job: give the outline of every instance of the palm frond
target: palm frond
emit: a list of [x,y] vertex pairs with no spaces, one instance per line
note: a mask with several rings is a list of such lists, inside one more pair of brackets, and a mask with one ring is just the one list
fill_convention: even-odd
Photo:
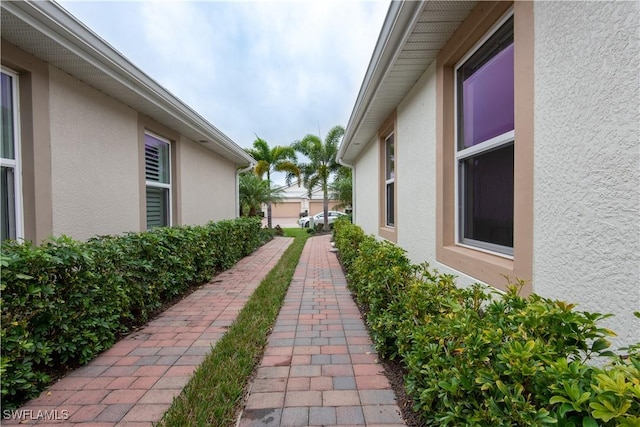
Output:
[[271,153],[272,161],[275,164],[286,161],[296,162],[297,160],[296,151],[290,146],[276,146],[271,149]]
[[268,172],[271,166],[267,161],[263,160],[259,160],[254,168],[254,173],[262,179],[263,178],[265,173],[269,173]]
[[319,185],[320,181],[320,177],[317,175],[313,175],[308,177],[304,181],[304,187],[307,189],[308,195],[311,198],[314,187],[315,188]]
[[287,185],[290,185],[293,179],[297,179],[299,186],[300,184],[301,170],[297,164],[291,161],[282,161],[275,164],[274,169],[279,172],[286,172],[285,179]]
[[272,161],[271,156],[271,151],[267,142],[256,135],[256,139],[253,144],[253,148],[250,153],[254,156],[254,159],[258,160],[263,160],[269,163]]
[[342,126],[338,125],[332,128],[328,133],[325,139],[326,145],[330,145],[338,147],[341,139],[346,131]]
[[304,185],[310,197],[314,188],[318,186],[322,186],[325,209],[326,211],[327,195],[327,189],[330,177],[339,170],[340,166],[336,161],[336,157],[340,141],[345,132],[343,126],[334,126],[327,135],[324,142],[318,136],[309,134],[300,140],[293,143],[291,147],[303,155],[309,160],[308,163],[300,163],[298,166],[302,175]]
[[335,208],[346,208],[352,206],[352,192],[353,188],[352,183],[352,169],[345,167],[341,167],[338,171],[334,180],[330,186],[331,193],[330,198],[341,202]]

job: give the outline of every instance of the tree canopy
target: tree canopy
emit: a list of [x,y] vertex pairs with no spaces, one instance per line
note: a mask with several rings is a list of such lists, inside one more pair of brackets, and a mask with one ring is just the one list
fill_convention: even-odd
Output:
[[293,149],[306,157],[309,160],[298,164],[303,180],[303,184],[310,194],[313,189],[318,186],[322,187],[323,195],[324,229],[328,232],[328,188],[330,177],[338,171],[340,167],[336,160],[337,151],[342,137],[345,131],[342,126],[338,125],[332,128],[328,133],[323,142],[319,136],[310,134],[306,135],[303,139],[292,144]]
[[282,190],[278,188],[270,188],[268,181],[262,179],[254,173],[245,173],[240,175],[239,182],[239,195],[241,215],[255,216],[263,204],[267,204],[271,202],[278,202],[282,200]]
[[[252,148],[244,150],[255,159],[257,163],[254,169],[254,173],[262,179],[266,173],[269,188],[271,189],[271,172],[281,172],[285,173],[285,179],[288,185],[294,178],[299,179],[300,175],[300,170],[297,164],[297,159],[295,150],[290,146],[278,146],[270,147],[266,141],[257,136]],[[267,204],[267,226],[272,229],[272,203],[270,200]]]

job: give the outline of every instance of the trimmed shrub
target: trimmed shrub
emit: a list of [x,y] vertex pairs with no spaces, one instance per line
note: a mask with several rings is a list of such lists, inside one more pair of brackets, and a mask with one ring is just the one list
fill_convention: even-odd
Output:
[[[406,368],[405,385],[426,425],[519,426],[639,426],[640,419],[640,346],[631,347],[624,358],[610,352],[607,337],[615,334],[597,324],[608,315],[576,311],[573,305],[532,295],[526,299],[518,295],[523,283],[512,284],[505,295],[478,284],[468,288],[457,288],[453,276],[440,274],[426,265],[412,266],[399,248],[390,243],[365,236],[357,226],[344,223],[336,227],[335,241],[352,290],[367,310],[366,319],[376,347],[381,354],[399,359]],[[586,361],[596,357],[609,359],[610,363],[605,369],[590,365]]]
[[385,241],[380,242],[370,237],[365,237],[360,243],[358,250],[359,256],[355,258],[347,275],[349,286],[356,294],[358,303],[366,307],[366,318],[378,351],[384,357],[395,358],[397,352],[396,333],[401,319],[402,309],[401,301],[407,284],[414,273],[414,269],[405,255],[405,251],[397,246]]
[[335,221],[333,237],[336,246],[339,250],[340,260],[342,264],[347,271],[350,269],[352,263],[358,255],[358,249],[361,242],[365,237],[363,230],[359,227],[355,226],[348,220],[340,218]]
[[10,408],[37,395],[51,380],[50,375],[87,362],[113,344],[119,336],[136,326],[144,323],[165,304],[192,288],[211,279],[216,272],[227,269],[257,248],[268,236],[261,232],[260,219],[242,218],[197,226],[188,226],[157,228],[147,232],[97,237],[85,242],[79,242],[67,237],[52,238],[39,246],[26,242],[3,242],[0,260],[2,268],[1,299],[1,348],[0,371],[2,382],[2,408]]

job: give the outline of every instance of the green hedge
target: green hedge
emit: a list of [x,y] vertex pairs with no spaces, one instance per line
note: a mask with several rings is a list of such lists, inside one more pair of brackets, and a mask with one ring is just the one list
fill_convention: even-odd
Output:
[[228,269],[263,243],[260,219],[242,218],[211,223],[204,226],[188,226],[157,228],[147,232],[98,237],[85,242],[79,242],[65,236],[51,239],[38,246],[29,243],[3,242],[0,260],[2,268],[1,297],[1,349],[0,372],[2,380],[2,408],[9,408],[37,395],[50,381],[50,374],[83,364],[113,345],[119,335],[127,332],[131,327],[145,323],[163,304],[184,293],[190,288],[208,281],[216,272]]
[[[519,426],[555,425],[560,426],[640,426],[640,345],[629,348],[626,356],[620,357],[607,350],[610,345],[606,338],[614,333],[597,325],[609,315],[576,311],[573,305],[532,295],[526,299],[518,295],[523,283],[513,284],[505,294],[494,292],[480,285],[458,289],[454,277],[428,269],[428,265],[416,266],[411,264],[403,250],[390,243],[367,236],[356,226],[340,221],[335,228],[335,242],[347,274],[349,285],[359,302],[367,308],[366,319],[377,349],[383,356],[399,359],[406,368],[405,385],[426,425]],[[596,357],[609,359],[605,367],[596,367],[586,361]]]

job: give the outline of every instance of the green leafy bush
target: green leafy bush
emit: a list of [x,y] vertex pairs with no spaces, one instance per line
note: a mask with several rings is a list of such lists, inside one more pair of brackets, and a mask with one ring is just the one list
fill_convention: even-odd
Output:
[[[518,295],[523,283],[514,283],[504,295],[478,284],[468,288],[457,288],[453,276],[438,273],[427,265],[412,266],[401,249],[390,243],[365,235],[359,227],[346,223],[336,225],[335,241],[352,290],[358,301],[367,308],[366,319],[376,347],[382,355],[399,358],[406,368],[405,385],[426,425],[521,426],[640,426],[640,360],[638,346],[632,347],[625,359],[610,352],[607,337],[614,333],[597,325],[609,315],[576,311],[573,305],[532,295],[526,299]],[[602,369],[585,362],[595,357],[608,358],[612,364]]]
[[366,236],[361,228],[353,225],[351,222],[340,217],[335,223],[333,237],[336,247],[339,248],[340,258],[342,264],[347,271],[350,269],[351,265],[358,255],[358,249],[361,242]]
[[358,303],[367,307],[367,321],[378,352],[387,357],[395,358],[397,346],[396,342],[397,336],[395,332],[399,326],[400,317],[403,309],[401,302],[407,284],[414,273],[414,269],[402,250],[397,246],[385,241],[380,242],[370,237],[364,237],[360,243],[359,248],[359,256],[355,258],[347,275],[350,287],[356,294]]
[[65,236],[50,239],[39,246],[26,242],[3,242],[0,261],[2,266],[1,299],[1,347],[0,373],[2,380],[2,407],[9,408],[36,395],[50,382],[50,373],[61,372],[66,368],[83,364],[111,346],[119,336],[134,326],[144,323],[165,303],[186,292],[190,288],[208,281],[216,272],[229,268],[242,257],[252,252],[269,237],[262,232],[259,218],[242,218],[197,226],[189,226],[158,228],[146,232],[94,238],[86,242],[79,242]]

